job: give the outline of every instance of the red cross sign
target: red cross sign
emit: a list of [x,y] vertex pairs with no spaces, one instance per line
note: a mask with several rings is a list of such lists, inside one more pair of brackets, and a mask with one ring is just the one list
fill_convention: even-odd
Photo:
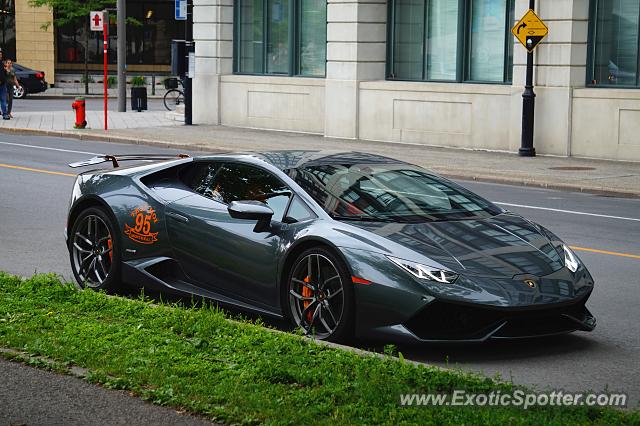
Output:
[[104,13],[101,11],[93,11],[91,12],[90,13],[90,26],[91,31],[103,31]]

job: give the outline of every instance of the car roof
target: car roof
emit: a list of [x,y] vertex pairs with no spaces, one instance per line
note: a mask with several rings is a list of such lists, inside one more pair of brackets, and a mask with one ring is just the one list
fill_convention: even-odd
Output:
[[403,164],[404,162],[380,155],[358,152],[336,151],[310,150],[281,150],[277,151],[253,152],[243,152],[224,154],[214,158],[227,157],[239,159],[243,157],[252,157],[263,161],[283,171],[307,167],[320,166],[335,164],[345,165],[346,164]]

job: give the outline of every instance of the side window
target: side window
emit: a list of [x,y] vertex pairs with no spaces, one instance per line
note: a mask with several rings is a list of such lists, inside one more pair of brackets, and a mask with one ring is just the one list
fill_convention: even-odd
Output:
[[212,198],[211,196],[212,188],[214,188],[213,181],[216,177],[216,173],[220,167],[220,163],[206,162],[195,162],[185,169],[180,174],[179,179],[193,191],[208,198]]
[[220,166],[215,173],[215,177],[204,195],[217,201],[227,204],[233,201],[250,200],[264,201],[274,212],[273,220],[281,221],[291,196],[291,190],[275,176],[268,172],[259,168],[242,164],[227,163]]
[[316,218],[317,217],[307,206],[300,198],[296,196],[292,201],[287,212],[285,221],[289,223],[303,222],[304,221]]

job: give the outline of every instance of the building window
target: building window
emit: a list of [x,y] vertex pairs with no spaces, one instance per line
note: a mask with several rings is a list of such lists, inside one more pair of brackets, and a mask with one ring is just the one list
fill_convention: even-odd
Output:
[[640,87],[640,81],[638,72],[640,44],[639,36],[640,20],[640,0],[591,0],[591,11],[589,79],[590,85],[607,86]]
[[324,77],[326,66],[326,1],[312,0],[240,0],[236,2],[234,25],[235,44],[234,48],[234,72],[242,74],[261,74]]
[[299,27],[299,45],[298,68],[299,74],[307,76],[324,76],[326,68],[326,57],[327,7],[326,0],[307,0],[300,2],[300,22],[302,23]]
[[15,5],[14,0],[0,0],[0,48],[2,48],[3,54],[5,59],[9,58],[15,60],[16,60],[16,43],[15,20]]
[[514,18],[514,0],[390,0],[389,5],[388,66],[387,79],[406,80],[460,82],[510,83],[512,78],[513,44],[510,28]]
[[[171,57],[171,39],[184,39],[184,22],[174,20],[174,11],[175,3],[171,0],[157,0],[153,1],[127,0],[127,16],[136,19],[137,23],[127,23],[127,65],[169,65]],[[59,64],[84,64],[86,54],[88,63],[93,64],[103,64],[103,37],[101,32],[90,32],[88,26],[88,19],[82,17],[73,23],[58,27],[56,32],[57,44],[57,59]],[[109,63],[115,64],[117,60],[116,48],[117,44],[117,27],[114,13],[110,17],[108,48],[108,57]]]

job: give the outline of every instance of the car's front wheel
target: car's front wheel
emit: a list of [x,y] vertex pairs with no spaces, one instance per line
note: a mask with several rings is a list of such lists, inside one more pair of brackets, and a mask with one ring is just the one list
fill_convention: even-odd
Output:
[[26,91],[23,86],[17,87],[19,86],[14,86],[13,91],[13,97],[16,99],[21,99],[25,97],[26,97]]
[[115,234],[115,229],[110,218],[102,209],[93,207],[82,211],[73,224],[68,240],[71,264],[74,275],[81,287],[87,287],[97,290],[116,290],[120,285],[120,252],[119,241]]
[[293,322],[307,334],[319,339],[337,342],[349,341],[353,333],[354,302],[353,287],[346,267],[341,259],[330,251],[323,248],[313,248],[302,253],[295,261],[289,275],[287,293],[289,315]]

